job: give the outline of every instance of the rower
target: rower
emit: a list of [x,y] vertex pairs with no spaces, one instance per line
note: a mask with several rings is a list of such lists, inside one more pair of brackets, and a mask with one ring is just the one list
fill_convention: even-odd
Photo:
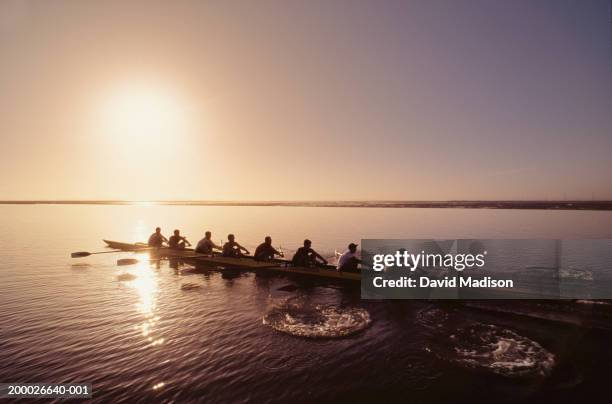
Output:
[[161,228],[157,227],[154,233],[149,237],[148,241],[148,245],[151,247],[158,247],[156,248],[162,247],[164,242],[168,242],[167,238],[161,234]]
[[324,266],[328,263],[327,260],[311,248],[312,243],[309,239],[305,239],[303,245],[303,246],[298,249],[292,259],[293,266],[316,266],[320,264],[317,260],[318,258]]
[[212,235],[210,231],[205,231],[205,237],[198,242],[195,251],[197,253],[203,254],[212,255],[215,249],[218,250],[222,250],[222,247],[215,244],[212,240]]
[[341,255],[338,261],[337,270],[340,272],[360,272],[358,266],[362,261],[357,256],[357,244],[351,242],[348,246],[348,250]]
[[180,232],[178,229],[174,230],[174,235],[169,238],[168,242],[169,248],[173,249],[182,250],[186,248],[186,246],[191,246],[191,243],[185,238],[187,237],[180,236]]
[[266,236],[264,243],[260,244],[256,249],[254,255],[254,259],[258,261],[269,261],[273,259],[275,255],[282,257],[284,257],[284,254],[275,249],[272,245],[272,240],[270,236]]
[[225,257],[239,257],[243,255],[242,252],[243,250],[246,255],[250,254],[248,250],[235,241],[235,236],[232,234],[228,234],[228,242],[225,243],[222,250],[223,250],[222,255]]

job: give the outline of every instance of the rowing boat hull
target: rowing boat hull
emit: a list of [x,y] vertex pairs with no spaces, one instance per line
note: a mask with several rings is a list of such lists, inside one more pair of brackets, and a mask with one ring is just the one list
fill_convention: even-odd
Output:
[[278,267],[271,267],[266,270],[293,275],[297,274],[302,275],[316,277],[346,281],[355,281],[359,282],[361,279],[361,273],[340,272],[333,268],[328,269],[319,267],[303,267],[283,266]]
[[333,266],[315,267],[294,267],[289,265],[287,261],[269,261],[263,262],[254,260],[252,257],[247,256],[238,258],[206,255],[196,253],[193,249],[175,250],[164,247],[157,249],[149,249],[144,243],[127,243],[108,240],[103,240],[109,247],[125,251],[132,251],[137,252],[146,248],[150,255],[157,258],[166,258],[177,259],[196,264],[201,264],[231,268],[273,271],[279,273],[294,274],[331,279],[353,281],[360,281],[361,277],[359,273],[339,272]]
[[204,263],[212,265],[224,266],[236,268],[255,269],[281,265],[279,263],[273,262],[262,262],[256,261],[251,257],[236,258],[199,254],[190,248],[179,250],[171,249],[166,247],[156,248],[151,248],[141,243],[127,243],[108,240],[102,240],[111,248],[118,249],[124,251],[132,251],[137,252],[145,249],[153,256],[157,258],[167,258],[178,259],[190,262]]
[[125,251],[134,251],[139,250],[145,248],[149,248],[147,244],[143,243],[127,243],[115,241],[107,240],[103,240],[107,245],[110,248],[117,249]]
[[191,249],[178,250],[174,250],[167,248],[162,248],[149,251],[151,255],[160,258],[166,258],[177,259],[193,263],[199,263],[234,268],[253,269],[268,268],[274,266],[278,266],[279,264],[275,262],[263,262],[257,261],[249,257],[237,258],[200,254]]

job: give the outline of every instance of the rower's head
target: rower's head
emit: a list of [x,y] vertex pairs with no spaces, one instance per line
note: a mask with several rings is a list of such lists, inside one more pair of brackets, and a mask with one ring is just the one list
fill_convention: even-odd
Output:
[[205,234],[205,238],[210,239],[211,239],[212,235],[210,231],[206,231]]
[[353,243],[350,243],[348,246],[348,248],[351,253],[355,253],[357,249],[357,244]]
[[303,243],[304,247],[308,247],[307,248],[311,247],[312,243],[311,240],[307,239],[305,239]]
[[156,227],[155,231],[158,235],[159,234],[161,233],[161,229],[160,227]]
[[273,244],[272,243],[272,240],[270,236],[266,236],[265,239],[265,243],[269,245]]
[[229,234],[227,237],[230,242],[234,242],[235,238],[234,234]]
[[179,236],[180,235],[180,231],[177,229],[174,230],[174,235],[177,236]]

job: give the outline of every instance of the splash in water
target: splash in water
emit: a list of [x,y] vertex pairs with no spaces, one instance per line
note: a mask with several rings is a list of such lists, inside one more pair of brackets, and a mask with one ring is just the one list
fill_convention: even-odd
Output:
[[576,303],[578,304],[593,305],[610,305],[610,302],[598,300],[576,300],[575,304]]
[[449,361],[466,367],[483,370],[509,377],[524,377],[547,376],[555,364],[555,357],[538,343],[509,329],[490,324],[485,324],[469,320],[457,312],[449,311],[436,307],[429,307],[417,313],[417,323],[429,331],[431,346],[426,346],[425,351],[433,354],[442,360]]
[[569,267],[571,268],[562,268],[560,272],[561,278],[588,281],[593,281],[593,273],[587,269],[575,268]]
[[364,308],[343,308],[332,305],[309,305],[301,298],[292,298],[273,305],[263,319],[263,323],[278,331],[296,336],[310,338],[337,338],[352,335],[368,327],[371,322],[370,315]]
[[417,322],[421,325],[429,329],[440,329],[444,327],[446,322],[449,318],[449,314],[445,310],[435,307],[431,307],[422,310],[417,313]]
[[507,329],[493,325],[477,323],[466,327],[457,329],[455,333],[450,336],[451,346],[454,351],[449,357],[455,362],[473,368],[478,368],[488,370],[500,375],[512,377],[521,376],[545,376],[549,374],[555,363],[555,356],[545,349],[538,343]]

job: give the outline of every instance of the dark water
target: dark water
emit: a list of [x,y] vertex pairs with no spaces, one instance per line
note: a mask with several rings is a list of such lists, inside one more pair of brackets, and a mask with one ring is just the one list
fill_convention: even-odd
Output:
[[[131,254],[105,254],[71,261],[70,251],[102,249],[101,237],[130,241],[143,240],[157,223],[167,230],[180,226],[194,241],[205,229],[212,229],[216,241],[232,230],[250,249],[267,233],[290,251],[307,235],[328,256],[348,242],[363,237],[484,237],[565,238],[612,237],[612,214],[608,212],[488,211],[418,209],[406,210],[323,208],[123,206],[1,206],[0,265],[0,382],[92,382],[95,401],[254,402],[372,401],[407,402],[577,402],[608,402],[608,378],[612,355],[610,333],[560,322],[483,310],[450,303],[419,301],[361,301],[358,288],[254,273],[224,273],[170,267],[168,262],[147,262],[144,255],[135,266],[116,266],[116,261]],[[583,314],[606,306],[582,301]]]

